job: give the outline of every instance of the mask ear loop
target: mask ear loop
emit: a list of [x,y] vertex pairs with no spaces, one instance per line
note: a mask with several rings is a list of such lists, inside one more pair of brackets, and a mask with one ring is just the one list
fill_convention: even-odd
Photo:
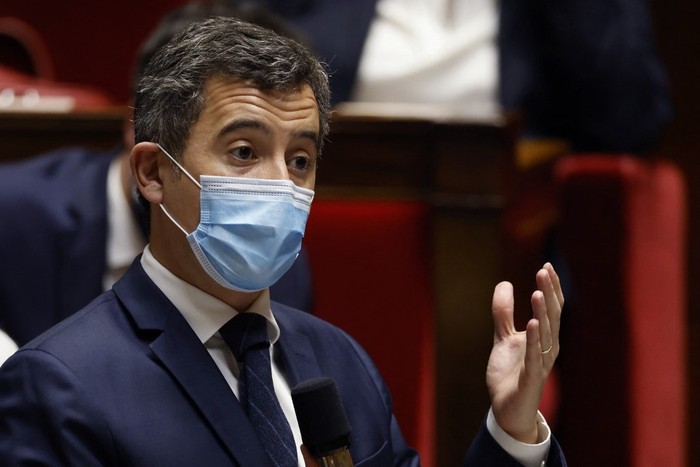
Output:
[[165,208],[162,204],[162,203],[158,205],[159,207],[174,224],[186,235],[184,236],[188,236],[189,234],[173,217]]
[[161,151],[180,169],[197,187],[201,189],[202,188],[200,183],[194,179],[194,177],[186,170],[184,168],[178,161],[174,158],[158,143],[156,143],[156,144]]
[[[158,143],[156,143],[159,149],[180,169],[201,191],[201,187],[202,188],[199,182],[196,181],[186,169],[179,163]],[[190,235],[173,217],[160,202],[159,207],[174,224],[187,236]]]

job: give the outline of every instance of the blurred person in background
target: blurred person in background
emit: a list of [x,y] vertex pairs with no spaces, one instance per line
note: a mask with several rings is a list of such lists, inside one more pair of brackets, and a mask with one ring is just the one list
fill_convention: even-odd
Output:
[[455,116],[491,117],[502,112],[518,112],[524,121],[524,137],[561,140],[573,152],[590,151],[642,153],[653,146],[671,115],[665,71],[656,53],[647,0],[563,0],[554,2],[541,0],[247,0],[249,4],[263,5],[281,15],[304,31],[311,46],[330,67],[332,98],[335,103],[353,101],[425,104],[440,104]]

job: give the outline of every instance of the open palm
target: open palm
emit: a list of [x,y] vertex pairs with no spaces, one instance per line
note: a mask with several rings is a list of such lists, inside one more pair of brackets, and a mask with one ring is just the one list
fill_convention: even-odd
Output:
[[532,296],[533,317],[528,323],[525,331],[516,331],[514,324],[514,302],[512,285],[507,282],[499,283],[495,288],[492,306],[494,322],[494,345],[488,362],[486,382],[490,394],[493,413],[499,426],[514,438],[527,443],[535,443],[537,439],[537,412],[545,382],[554,365],[559,349],[559,331],[561,311],[564,303],[564,299],[559,279],[551,264],[547,263],[536,275],[538,289]]

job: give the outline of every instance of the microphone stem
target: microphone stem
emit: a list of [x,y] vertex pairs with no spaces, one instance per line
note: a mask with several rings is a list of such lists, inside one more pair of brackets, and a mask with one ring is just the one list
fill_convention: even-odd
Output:
[[353,462],[351,458],[350,453],[348,449],[344,447],[323,456],[319,459],[321,467],[353,467]]

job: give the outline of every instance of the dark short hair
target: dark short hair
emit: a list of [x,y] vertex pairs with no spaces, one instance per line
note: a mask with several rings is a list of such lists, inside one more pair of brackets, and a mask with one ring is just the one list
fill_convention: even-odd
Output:
[[189,137],[191,127],[198,118],[204,104],[204,86],[210,78],[221,76],[249,82],[263,91],[294,92],[307,84],[311,89],[318,105],[320,132],[318,146],[320,152],[329,129],[330,112],[330,96],[327,71],[309,49],[292,39],[278,34],[268,29],[230,17],[214,17],[193,24],[157,51],[147,64],[137,84],[134,109],[135,142],[151,141],[159,143],[179,160]]
[[217,16],[232,17],[267,28],[277,33],[291,38],[306,45],[309,41],[302,32],[289,22],[266,7],[246,2],[240,4],[231,0],[209,0],[201,2],[191,2],[168,12],[161,18],[157,26],[141,44],[136,56],[132,74],[131,90],[133,94],[139,79],[147,64],[157,51],[174,37],[193,23]]

